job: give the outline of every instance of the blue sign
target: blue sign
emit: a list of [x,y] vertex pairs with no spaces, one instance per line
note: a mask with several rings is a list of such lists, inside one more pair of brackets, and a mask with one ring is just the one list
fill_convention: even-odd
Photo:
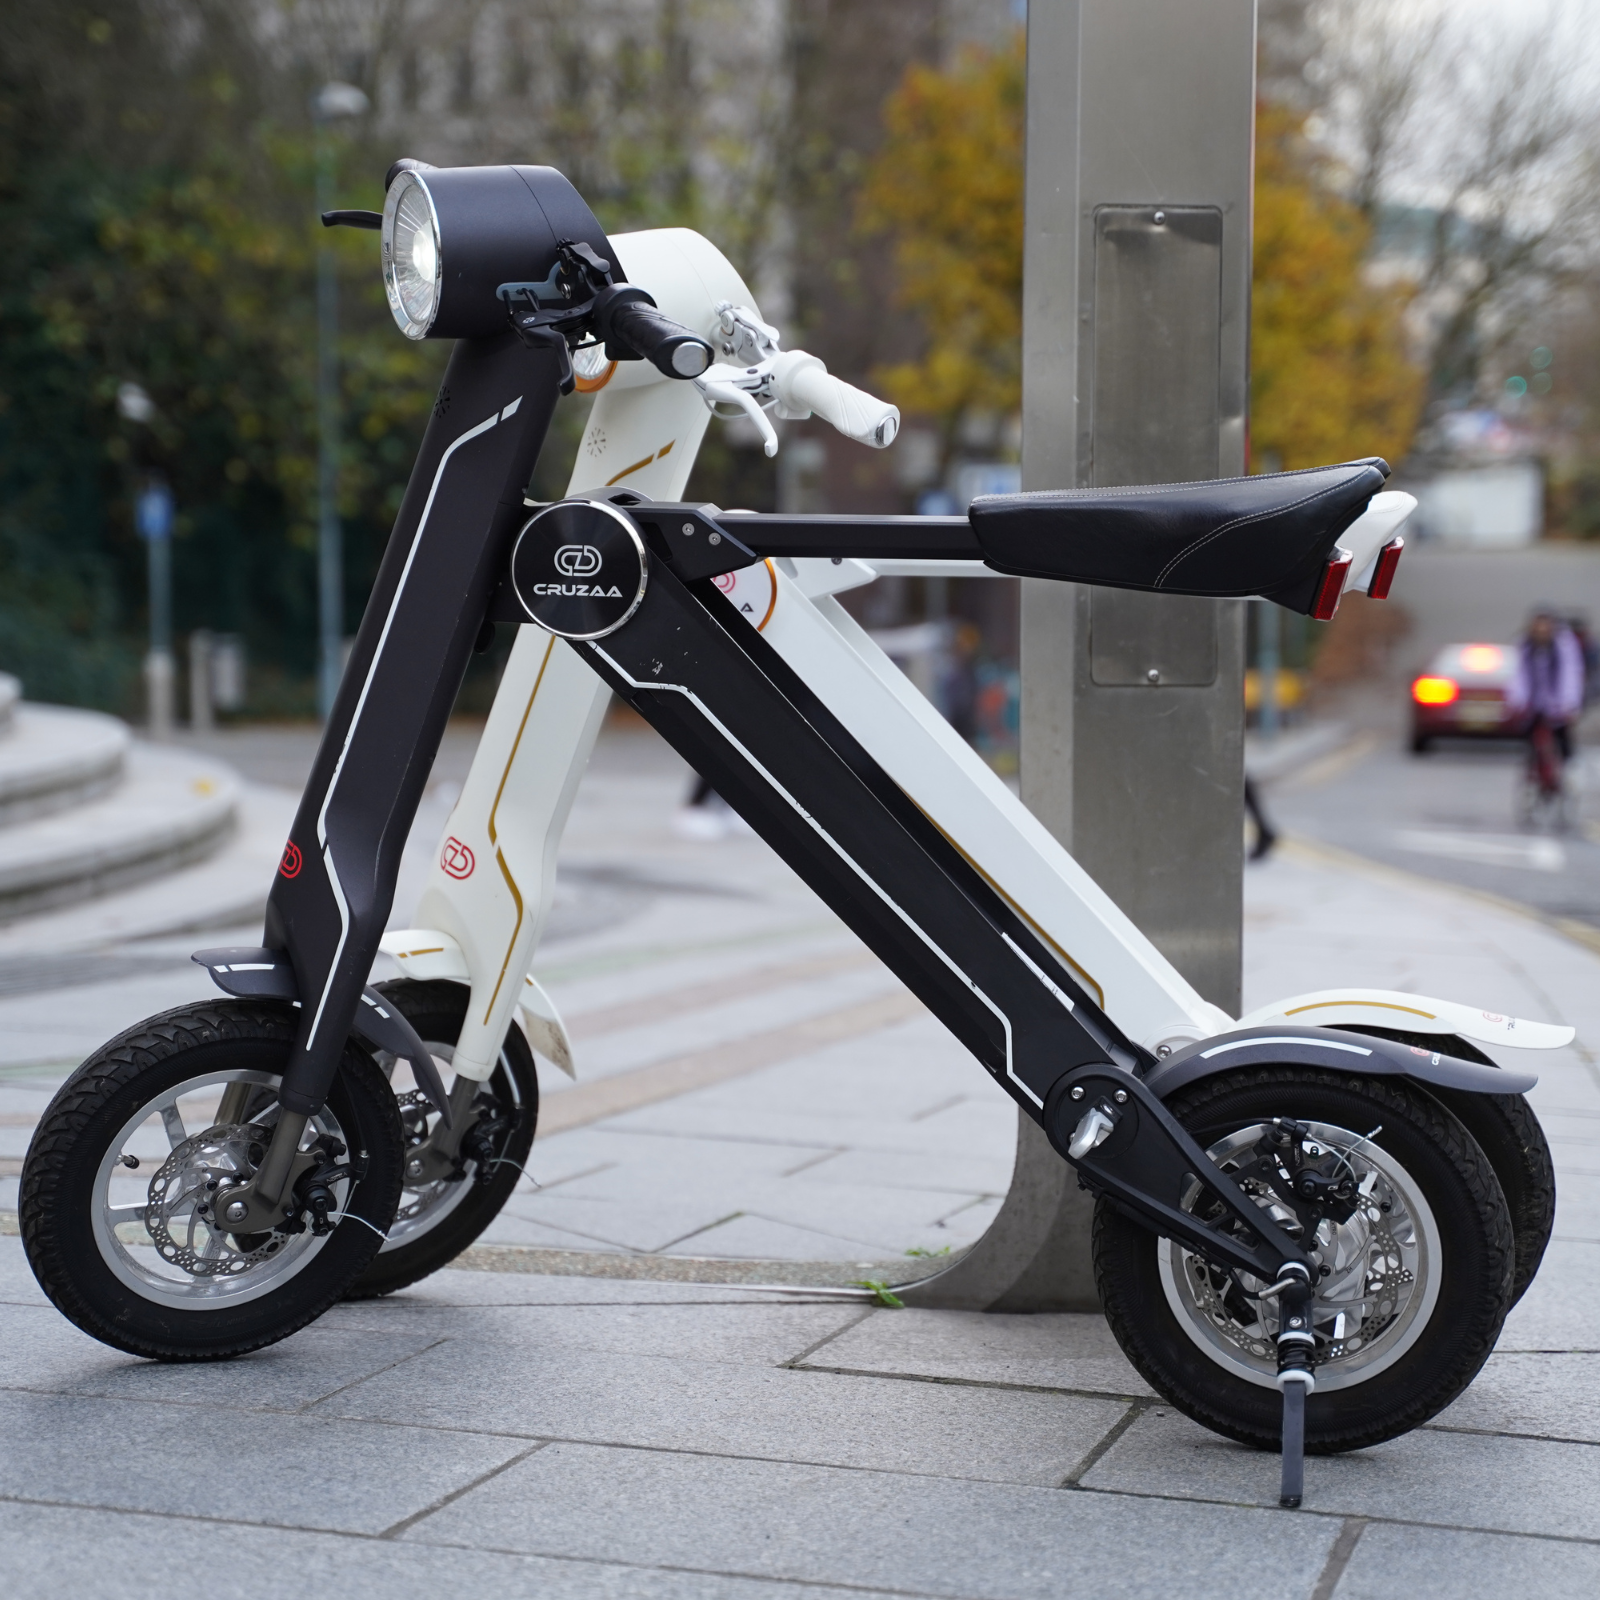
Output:
[[174,517],[174,504],[170,489],[162,479],[151,479],[140,493],[135,505],[135,520],[139,535],[149,542],[158,542],[170,538]]

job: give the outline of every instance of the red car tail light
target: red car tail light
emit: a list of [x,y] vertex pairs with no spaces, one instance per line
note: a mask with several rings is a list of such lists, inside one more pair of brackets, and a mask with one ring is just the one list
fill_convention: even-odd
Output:
[[1367,592],[1371,599],[1382,600],[1387,598],[1404,548],[1404,538],[1398,535],[1382,548],[1377,557],[1375,571]]
[[1341,547],[1336,547],[1327,564],[1310,615],[1315,620],[1331,620],[1336,612],[1353,557],[1350,552]]
[[1456,702],[1460,692],[1458,683],[1451,678],[1435,676],[1420,676],[1412,685],[1412,697],[1419,705],[1432,706],[1445,706]]

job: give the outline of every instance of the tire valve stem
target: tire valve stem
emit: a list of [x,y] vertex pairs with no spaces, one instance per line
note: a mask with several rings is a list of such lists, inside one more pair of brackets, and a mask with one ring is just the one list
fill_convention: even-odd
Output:
[[140,1165],[139,1158],[129,1153],[123,1155],[119,1158],[121,1165],[130,1170],[137,1170]]
[[1311,1328],[1312,1285],[1309,1269],[1301,1262],[1288,1262],[1280,1268],[1278,1282],[1267,1292],[1279,1297],[1280,1327],[1277,1342],[1278,1365],[1277,1382],[1283,1397],[1281,1457],[1280,1507],[1297,1509],[1303,1500],[1305,1416],[1307,1398],[1315,1386],[1312,1364],[1315,1343]]

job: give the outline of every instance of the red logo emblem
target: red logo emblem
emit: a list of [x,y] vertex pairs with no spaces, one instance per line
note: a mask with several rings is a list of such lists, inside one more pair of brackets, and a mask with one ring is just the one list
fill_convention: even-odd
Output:
[[714,576],[713,583],[725,594],[732,594],[737,584],[737,573],[730,572]]
[[287,879],[293,879],[298,876],[303,864],[302,854],[297,845],[290,841],[285,845],[280,864],[280,874]]
[[450,835],[445,842],[441,853],[440,864],[445,873],[456,879],[464,879],[470,876],[475,866],[475,857],[470,848],[455,837]]

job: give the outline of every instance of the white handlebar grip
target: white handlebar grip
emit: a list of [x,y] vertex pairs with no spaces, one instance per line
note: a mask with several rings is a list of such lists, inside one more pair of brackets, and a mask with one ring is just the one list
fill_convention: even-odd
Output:
[[801,415],[814,411],[847,437],[876,448],[885,448],[893,442],[899,430],[900,414],[897,407],[874,397],[830,375],[820,359],[799,350],[780,353],[773,360],[775,386],[784,414]]

